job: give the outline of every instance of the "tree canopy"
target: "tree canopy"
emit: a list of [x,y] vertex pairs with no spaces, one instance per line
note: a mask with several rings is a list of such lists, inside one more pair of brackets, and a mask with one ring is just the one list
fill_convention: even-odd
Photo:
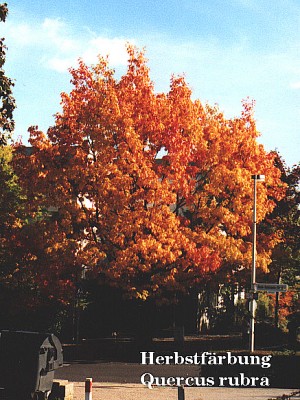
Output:
[[[251,174],[266,174],[266,182],[258,188],[257,213],[258,221],[263,220],[285,194],[285,186],[281,179],[280,170],[274,166],[274,154],[266,152],[257,140],[258,135],[253,114],[254,103],[248,100],[244,101],[241,116],[229,119],[216,107],[211,107],[193,99],[191,90],[183,77],[172,76],[168,93],[155,93],[144,52],[128,45],[128,63],[126,73],[118,80],[106,59],[100,57],[97,65],[89,67],[80,61],[78,68],[71,69],[73,89],[70,94],[62,93],[62,112],[56,115],[56,124],[45,134],[36,127],[30,128],[30,141],[33,151],[29,157],[19,146],[15,160],[16,171],[28,198],[28,210],[34,218],[42,210],[56,209],[55,216],[49,219],[40,232],[46,244],[48,254],[56,258],[56,269],[63,268],[59,262],[63,254],[65,264],[78,269],[85,268],[110,284],[122,287],[130,296],[145,299],[149,296],[161,298],[169,297],[176,292],[187,292],[194,287],[198,287],[210,276],[223,272],[225,280],[227,269],[248,270],[251,263],[251,236],[253,193]],[[258,267],[267,270],[273,248],[280,240],[280,232],[273,231],[266,234],[261,231],[258,243]]]

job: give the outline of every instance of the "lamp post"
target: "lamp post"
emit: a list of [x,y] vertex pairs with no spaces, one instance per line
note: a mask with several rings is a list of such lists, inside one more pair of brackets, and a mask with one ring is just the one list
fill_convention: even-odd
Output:
[[255,297],[256,289],[254,284],[256,283],[256,200],[257,186],[257,182],[262,182],[266,179],[264,175],[252,175],[251,177],[254,183],[253,196],[253,227],[252,258],[251,281],[251,289],[253,292],[250,304],[250,344],[250,352],[254,352],[255,326],[255,321],[256,301]]

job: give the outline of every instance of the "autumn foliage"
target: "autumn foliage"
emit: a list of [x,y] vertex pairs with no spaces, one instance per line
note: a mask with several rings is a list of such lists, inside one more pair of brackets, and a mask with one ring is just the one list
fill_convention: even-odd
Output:
[[[56,274],[63,276],[75,276],[83,265],[110,284],[121,286],[132,296],[145,299],[149,296],[164,297],[167,293],[186,292],[192,287],[199,287],[206,278],[228,269],[249,269],[251,262],[251,231],[253,198],[251,174],[266,174],[266,182],[258,187],[257,214],[259,222],[274,208],[274,201],[282,197],[285,189],[280,179],[280,171],[273,166],[273,154],[268,154],[258,142],[252,102],[245,100],[240,118],[227,119],[216,107],[211,107],[193,99],[191,90],[183,77],[171,77],[169,93],[155,93],[143,52],[128,45],[128,65],[126,73],[118,80],[106,59],[100,58],[97,65],[90,68],[81,61],[78,68],[71,70],[73,89],[70,94],[62,93],[62,112],[56,115],[56,124],[45,135],[36,127],[30,128],[30,140],[33,150],[29,157],[19,146],[15,160],[17,173],[28,198],[28,211],[35,217],[41,211],[56,206],[58,211],[44,223],[40,233],[50,260],[56,260]],[[270,261],[271,250],[280,238],[280,231],[261,235],[258,241],[258,266],[266,270]],[[67,275],[62,264],[69,267]]]

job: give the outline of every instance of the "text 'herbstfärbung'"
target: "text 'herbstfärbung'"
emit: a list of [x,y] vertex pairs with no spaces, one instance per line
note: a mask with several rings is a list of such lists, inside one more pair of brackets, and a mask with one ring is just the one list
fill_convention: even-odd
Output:
[[231,351],[221,355],[213,352],[209,352],[195,353],[191,355],[181,355],[178,351],[168,355],[160,355],[153,352],[141,352],[141,365],[153,365],[162,366],[166,365],[197,366],[229,366],[226,369],[227,376],[201,376],[201,373],[197,376],[187,376],[186,370],[183,376],[156,376],[152,373],[146,372],[141,375],[141,383],[150,389],[161,386],[177,386],[210,387],[217,386],[222,387],[226,386],[233,387],[266,387],[270,386],[269,378],[260,374],[257,376],[250,376],[246,373],[242,371],[234,375],[230,375],[230,366],[245,366],[246,369],[249,366],[257,366],[263,369],[267,369],[271,367],[271,355],[247,355],[233,354]]

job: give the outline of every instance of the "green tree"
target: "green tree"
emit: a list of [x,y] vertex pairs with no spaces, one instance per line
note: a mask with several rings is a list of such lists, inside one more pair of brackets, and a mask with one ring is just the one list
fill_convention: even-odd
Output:
[[[11,79],[6,76],[4,68],[7,48],[4,43],[4,38],[0,38],[0,45],[0,183],[0,318],[2,326],[11,327],[34,329],[33,321],[36,324],[44,322],[49,324],[51,313],[54,319],[73,289],[69,286],[69,275],[63,266],[57,267],[58,263],[64,263],[64,256],[57,256],[55,261],[48,252],[49,244],[48,239],[42,238],[41,233],[52,217],[47,210],[42,210],[38,213],[29,215],[24,206],[27,200],[23,194],[11,162],[13,157],[13,148],[7,144],[14,129],[13,113],[15,108],[15,100],[12,94],[13,83]],[[0,5],[0,22],[5,22],[8,14],[8,8],[6,3]],[[43,310],[40,318],[31,318],[32,312],[36,315],[39,310]],[[55,234],[49,240],[55,240]],[[57,274],[55,270],[59,270],[62,274]],[[42,327],[35,325],[37,330]]]
[[271,214],[270,213],[260,228],[267,234],[271,231],[275,231],[280,232],[281,240],[274,248],[272,252],[272,262],[269,268],[268,280],[271,282],[284,283],[289,285],[290,293],[286,295],[281,295],[277,293],[275,301],[275,325],[278,326],[281,313],[284,318],[290,312],[296,311],[298,302],[297,295],[299,288],[300,262],[299,230],[300,222],[300,193],[299,189],[300,181],[300,165],[295,165],[291,168],[287,167],[283,159],[278,153],[274,152],[275,156],[274,161],[276,166],[281,172],[281,179],[287,186],[286,196],[280,200],[275,200],[276,206]]
[[7,275],[11,269],[13,247],[10,242],[13,236],[13,231],[21,225],[22,204],[23,200],[18,182],[11,165],[12,155],[12,148],[8,146],[0,146],[0,208],[1,212],[0,225],[0,275],[2,278]]
[[276,159],[276,165],[281,171],[282,175],[281,179],[286,183],[288,188],[286,197],[279,201],[277,203],[276,207],[271,215],[275,220],[276,226],[282,230],[284,240],[276,246],[273,252],[273,261],[282,276],[283,281],[293,286],[297,283],[296,280],[300,273],[299,265],[300,257],[299,232],[300,222],[300,193],[299,189],[300,181],[300,164],[296,165],[292,168],[288,168],[279,156]]
[[[0,315],[1,327],[19,329],[53,329],[53,326],[61,323],[61,319],[68,305],[72,300],[74,290],[70,282],[70,274],[67,269],[64,255],[58,252],[54,255],[48,252],[49,246],[54,244],[57,238],[55,234],[55,228],[52,229],[52,235],[46,238],[41,234],[47,227],[53,216],[46,210],[42,210],[35,215],[31,215],[26,211],[27,199],[20,188],[18,178],[12,167],[13,150],[11,146],[0,146]],[[72,274],[74,269],[72,265]]]
[[[12,94],[12,89],[14,85],[11,79],[7,77],[3,68],[6,58],[6,52],[7,48],[4,43],[4,38],[0,38],[0,97],[1,101],[0,106],[0,145],[6,144],[10,136],[14,129],[13,112],[16,106],[15,104],[15,100]],[[0,22],[5,22],[8,12],[7,4],[0,4]]]
[[[20,187],[19,188],[17,177],[14,173],[11,163],[13,154],[11,146],[0,146],[0,209],[1,213],[0,220],[0,306],[0,311],[7,314],[8,310],[15,307],[16,293],[14,289],[15,285],[11,285],[17,270],[17,263],[16,261],[18,257],[17,252],[18,244],[16,238],[17,233],[23,224],[23,213],[22,211],[24,198],[22,198]],[[0,319],[3,321],[2,314]]]

